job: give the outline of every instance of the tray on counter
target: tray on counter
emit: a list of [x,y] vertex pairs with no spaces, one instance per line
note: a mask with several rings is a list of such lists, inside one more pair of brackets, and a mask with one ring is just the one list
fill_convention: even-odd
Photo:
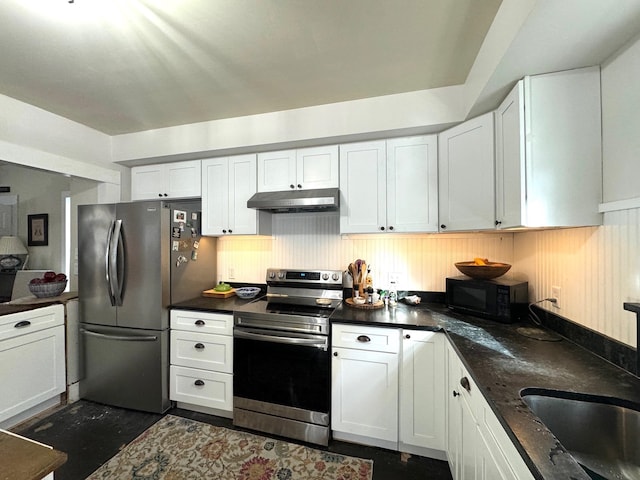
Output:
[[371,310],[372,309],[378,309],[384,307],[384,302],[381,300],[376,301],[378,302],[372,303],[368,303],[358,304],[354,302],[352,298],[347,298],[345,301],[346,304],[352,308],[365,309]]
[[221,298],[228,298],[232,296],[236,295],[235,289],[234,288],[230,289],[230,290],[222,292],[216,291],[213,289],[206,290],[202,292],[202,296],[206,297]]

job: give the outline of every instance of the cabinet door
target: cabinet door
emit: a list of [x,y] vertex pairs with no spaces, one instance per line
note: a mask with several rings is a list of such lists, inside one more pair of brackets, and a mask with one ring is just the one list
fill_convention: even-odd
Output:
[[340,233],[371,233],[386,231],[387,222],[386,213],[387,196],[386,191],[386,145],[384,141],[376,141],[340,145]]
[[0,422],[4,421],[56,396],[66,390],[65,372],[65,333],[64,326],[60,325],[19,336],[0,342],[0,364],[4,366],[0,371],[0,383],[4,392],[0,396]]
[[402,330],[402,364],[400,380],[400,413],[399,438],[402,443],[413,446],[444,451],[445,447],[445,431],[446,427],[445,416],[445,382],[446,378],[445,369],[445,339],[442,333],[425,331],[409,330]]
[[204,160],[202,162],[202,234],[216,236],[226,234],[229,227],[229,180],[228,167],[229,161],[227,157]]
[[252,195],[256,193],[256,154],[247,154],[229,158],[229,233],[236,234],[257,234],[257,220],[258,212],[254,209],[247,208],[247,202]]
[[500,228],[509,228],[525,225],[526,221],[524,217],[526,207],[525,146],[523,86],[523,81],[519,81],[496,111],[496,226]]
[[165,185],[167,196],[170,198],[201,197],[201,160],[194,160],[167,164],[165,172]]
[[444,132],[439,135],[439,219],[441,231],[454,231],[495,229],[494,125],[493,112],[489,113],[468,121]]
[[260,153],[257,157],[258,166],[257,169],[257,188],[259,192],[280,191],[288,190],[297,188],[296,167],[296,150],[287,150],[284,151]]
[[339,156],[338,145],[328,146],[299,149],[296,152],[296,164],[297,182],[296,187],[300,189],[311,189],[338,188],[339,184]]
[[332,406],[331,425],[333,430],[340,432],[393,442],[397,442],[398,426],[397,420],[398,398],[398,354],[339,348],[333,348],[332,365]]
[[147,166],[132,167],[131,172],[131,196],[133,201],[147,199],[152,199],[165,198],[167,193],[164,188],[164,172],[165,170],[163,165],[145,165]]
[[437,153],[437,135],[392,139],[386,142],[387,164],[386,168],[387,178],[387,204],[386,208],[388,229],[397,232],[438,232],[438,194]]

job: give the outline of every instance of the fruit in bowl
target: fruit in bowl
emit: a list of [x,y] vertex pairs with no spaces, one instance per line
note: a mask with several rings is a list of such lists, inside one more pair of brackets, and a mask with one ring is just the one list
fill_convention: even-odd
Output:
[[39,298],[55,297],[61,294],[65,290],[67,283],[67,276],[63,273],[57,273],[52,271],[48,271],[40,278],[34,278],[29,282],[28,287],[32,294]]

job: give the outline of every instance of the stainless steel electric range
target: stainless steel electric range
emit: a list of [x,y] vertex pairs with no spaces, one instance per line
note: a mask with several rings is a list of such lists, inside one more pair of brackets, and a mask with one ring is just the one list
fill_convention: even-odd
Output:
[[266,274],[267,292],[266,296],[238,308],[234,313],[234,425],[320,445],[328,445],[330,433],[330,389],[329,316],[343,299],[342,271],[271,269]]

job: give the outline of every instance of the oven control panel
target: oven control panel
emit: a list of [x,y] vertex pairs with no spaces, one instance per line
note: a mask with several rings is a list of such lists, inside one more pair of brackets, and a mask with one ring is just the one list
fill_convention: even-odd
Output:
[[272,284],[277,282],[298,283],[302,285],[308,283],[319,283],[331,285],[342,285],[342,271],[330,270],[305,270],[268,268],[266,278],[267,282]]

